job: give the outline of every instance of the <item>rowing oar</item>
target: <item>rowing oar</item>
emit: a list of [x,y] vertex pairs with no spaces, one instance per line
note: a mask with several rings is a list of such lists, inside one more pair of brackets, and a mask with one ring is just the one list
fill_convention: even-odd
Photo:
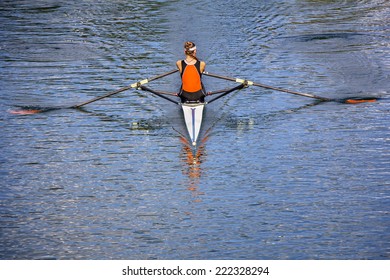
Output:
[[99,100],[106,98],[124,91],[128,90],[132,88],[140,88],[145,84],[154,80],[156,80],[172,74],[178,71],[178,69],[177,69],[170,71],[147,79],[145,79],[140,81],[114,91],[107,94],[79,104],[71,107],[69,108],[79,108],[86,105]]
[[156,80],[172,74],[178,71],[178,69],[173,70],[150,78],[142,80],[125,87],[116,90],[102,96],[97,97],[91,100],[75,105],[68,107],[48,107],[26,106],[21,106],[21,109],[17,110],[10,110],[9,112],[13,114],[18,114],[22,115],[35,114],[49,111],[53,110],[64,109],[76,109],[86,105],[94,102],[114,95],[133,88],[141,88],[145,84],[154,80]]
[[354,99],[345,99],[341,100],[328,98],[312,94],[299,92],[282,88],[272,86],[260,83],[258,83],[242,79],[223,76],[207,72],[203,72],[204,75],[212,77],[231,81],[243,84],[245,84],[248,86],[255,86],[287,93],[306,97],[315,99],[323,101],[334,101],[344,103],[348,103],[353,104],[367,102],[375,102],[377,98],[368,98],[362,99],[364,98]]

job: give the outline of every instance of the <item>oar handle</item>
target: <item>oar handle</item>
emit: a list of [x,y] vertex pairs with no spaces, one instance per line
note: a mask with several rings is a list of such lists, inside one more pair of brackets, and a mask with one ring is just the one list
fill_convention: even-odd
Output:
[[332,99],[327,98],[307,93],[298,92],[282,88],[272,86],[254,82],[238,78],[229,77],[215,74],[207,72],[203,72],[204,75],[212,77],[231,81],[239,83],[246,83],[246,85],[251,86],[256,86],[264,88],[288,93],[307,97],[317,99],[324,101],[331,101]]
[[130,89],[133,88],[139,88],[143,85],[154,80],[156,80],[172,74],[178,71],[178,68],[174,70],[170,71],[153,77],[139,81],[128,86],[119,89],[102,96],[97,97],[93,99],[79,104],[71,107],[72,108],[79,108],[86,105],[94,102],[111,96]]

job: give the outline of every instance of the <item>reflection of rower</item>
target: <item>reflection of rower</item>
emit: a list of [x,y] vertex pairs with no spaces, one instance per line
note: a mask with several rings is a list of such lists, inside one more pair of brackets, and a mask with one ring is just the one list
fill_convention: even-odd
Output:
[[185,60],[180,60],[176,62],[177,67],[179,70],[181,75],[182,83],[181,89],[179,94],[182,103],[189,102],[199,102],[204,103],[204,98],[206,95],[201,79],[202,78],[202,74],[205,70],[206,63],[199,60],[196,56],[196,52],[197,52],[195,44],[192,42],[185,42],[184,47],[184,52],[186,56]]
[[201,196],[206,194],[199,190],[200,180],[202,173],[202,169],[201,165],[204,160],[205,152],[205,148],[204,143],[198,147],[195,153],[189,144],[185,136],[183,136],[180,138],[183,144],[183,148],[181,157],[184,164],[183,167],[183,174],[188,176],[189,182],[188,180],[188,185],[187,190],[189,190],[194,199],[193,202],[202,202]]

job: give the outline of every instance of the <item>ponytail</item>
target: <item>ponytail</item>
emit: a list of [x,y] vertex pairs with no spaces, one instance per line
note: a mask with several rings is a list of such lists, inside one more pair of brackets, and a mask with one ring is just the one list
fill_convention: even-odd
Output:
[[188,41],[184,43],[185,54],[189,56],[198,61],[200,60],[196,57],[195,53],[196,47],[195,43]]

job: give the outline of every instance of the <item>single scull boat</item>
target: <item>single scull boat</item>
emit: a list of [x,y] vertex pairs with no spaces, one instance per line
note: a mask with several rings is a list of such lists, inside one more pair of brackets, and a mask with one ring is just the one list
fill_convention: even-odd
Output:
[[197,145],[197,141],[199,134],[202,122],[203,115],[203,111],[205,104],[206,103],[183,103],[181,104],[182,108],[185,122],[192,145],[195,146]]

